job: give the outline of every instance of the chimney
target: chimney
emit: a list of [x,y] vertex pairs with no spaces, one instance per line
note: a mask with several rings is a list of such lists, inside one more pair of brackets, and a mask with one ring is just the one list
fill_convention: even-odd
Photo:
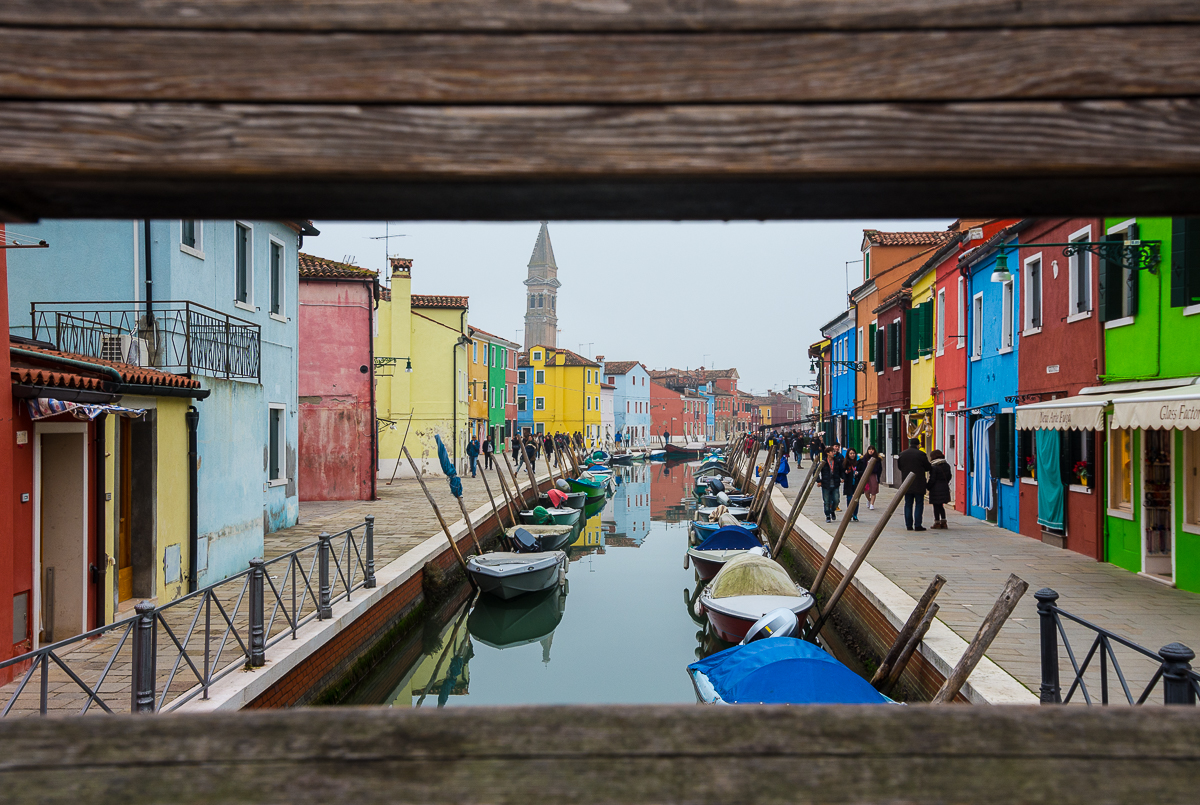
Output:
[[595,358],[596,361],[601,363],[605,361],[605,356],[601,355],[597,355]]
[[402,258],[394,257],[388,259],[391,267],[392,276],[405,275],[410,275],[413,261],[411,258]]

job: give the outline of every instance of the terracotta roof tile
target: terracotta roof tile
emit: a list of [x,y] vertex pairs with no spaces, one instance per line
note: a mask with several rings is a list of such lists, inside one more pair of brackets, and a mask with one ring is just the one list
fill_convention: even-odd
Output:
[[560,348],[555,348],[553,358],[546,361],[546,366],[586,366],[599,367],[598,363],[569,350]]
[[300,279],[347,279],[369,281],[377,278],[377,272],[368,269],[303,253],[299,253],[298,265]]
[[881,232],[877,230],[864,230],[864,238],[873,245],[884,246],[924,246],[939,245],[945,242],[956,233],[949,231],[921,232]]
[[469,296],[412,294],[411,299],[411,307],[416,308],[457,308],[467,309]]
[[[52,350],[28,344],[21,344],[18,348],[26,352],[35,352],[45,356],[45,363],[56,364],[55,358],[62,358],[115,369],[122,377],[125,384],[197,389],[201,388],[200,382],[186,376],[144,367],[135,366],[82,355]],[[60,364],[50,368],[36,366],[37,359],[26,355],[18,354],[12,356],[13,376],[16,377],[18,369],[29,369],[31,378],[41,371],[46,376],[59,375],[63,377],[76,376],[90,380],[86,375],[79,374],[82,370]],[[69,386],[65,388],[101,388],[102,386]],[[104,378],[95,378],[97,383],[104,384]]]
[[13,384],[104,392],[104,383],[100,378],[87,376],[66,372],[59,372],[48,369],[32,367],[14,366],[11,369],[11,380]]
[[641,363],[638,361],[605,361],[604,366],[605,374],[620,375],[624,375]]
[[519,346],[514,342],[510,341],[473,325],[469,325],[468,328],[472,336],[478,334],[494,342],[500,343],[514,349]]

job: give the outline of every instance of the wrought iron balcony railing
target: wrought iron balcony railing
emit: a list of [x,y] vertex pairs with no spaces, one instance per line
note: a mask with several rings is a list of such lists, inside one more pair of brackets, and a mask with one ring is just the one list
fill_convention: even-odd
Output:
[[261,333],[259,325],[192,302],[184,301],[154,302],[149,313],[144,302],[36,302],[31,304],[32,338],[54,344],[60,351],[174,372],[204,375],[228,379],[259,380],[261,368]]

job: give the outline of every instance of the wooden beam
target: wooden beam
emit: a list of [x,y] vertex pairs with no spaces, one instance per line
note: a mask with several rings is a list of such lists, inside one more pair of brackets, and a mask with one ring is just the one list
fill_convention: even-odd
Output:
[[1200,81],[1200,29],[1190,26],[1149,26],[1134,28],[1027,29],[842,33],[497,35],[493,34],[338,34],[156,30],[34,29],[0,28],[0,97],[54,100],[261,101],[315,103],[702,103],[927,101],[1149,97],[1193,94]]
[[378,31],[411,31],[764,30],[853,30],[1055,26],[1110,24],[1142,25],[1169,22],[1200,22],[1200,7],[1190,0],[1022,0],[785,0],[624,0],[615,3],[592,0],[305,0],[303,4],[282,8],[272,0],[55,0],[8,0],[0,6],[0,23],[31,26],[256,30]]
[[166,791],[178,805],[218,801],[399,803],[650,802],[868,802],[891,801],[1000,802],[1193,802],[1200,765],[1200,722],[1191,708],[931,707],[690,707],[448,708],[432,712],[377,708],[325,708],[185,716],[7,720],[0,724],[0,780],[6,803],[161,802]]

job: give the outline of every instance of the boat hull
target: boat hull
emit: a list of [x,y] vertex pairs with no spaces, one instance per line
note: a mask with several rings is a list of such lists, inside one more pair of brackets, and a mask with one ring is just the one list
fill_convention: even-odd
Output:
[[[727,495],[730,501],[729,505],[733,506],[744,507],[749,505],[753,499],[753,495],[733,494]],[[706,494],[701,496],[701,501],[704,506],[709,506],[714,507],[722,504],[717,495]]]
[[588,500],[593,500],[605,497],[607,483],[599,483],[593,484],[581,481],[577,479],[567,479],[568,484],[573,492],[581,492],[585,494]]
[[[554,524],[568,526],[574,525],[580,518],[581,510],[573,508],[560,508],[558,509],[549,509],[548,511]],[[534,515],[532,510],[527,510],[519,512],[519,516],[523,524],[530,524],[534,523]]]
[[[722,527],[720,523],[709,523],[697,521],[692,521],[692,527],[698,541],[702,541],[713,534]],[[745,528],[754,532],[757,528],[757,524],[750,522],[743,522],[738,524]]]
[[701,605],[708,618],[711,625],[721,639],[731,643],[739,643],[753,624],[766,613],[778,608],[787,608],[794,612],[801,620],[814,603],[811,595],[806,593],[800,596],[739,596],[715,600],[708,596],[702,596]]
[[681,447],[670,443],[665,446],[666,456],[674,458],[702,458],[707,452],[707,447]]
[[506,554],[502,553],[486,554],[482,557],[472,557],[468,562],[467,571],[481,592],[506,600],[530,593],[544,590],[558,583],[560,571],[566,566],[566,554],[560,551],[532,554]]

